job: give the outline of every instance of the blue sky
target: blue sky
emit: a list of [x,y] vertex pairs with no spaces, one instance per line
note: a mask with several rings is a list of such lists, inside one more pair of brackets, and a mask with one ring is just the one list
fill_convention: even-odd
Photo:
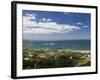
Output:
[[23,38],[29,40],[67,40],[86,39],[90,39],[90,27],[91,25],[90,26],[91,15],[88,13],[79,13],[63,12],[57,12],[45,11],[41,11],[27,10],[23,10]]

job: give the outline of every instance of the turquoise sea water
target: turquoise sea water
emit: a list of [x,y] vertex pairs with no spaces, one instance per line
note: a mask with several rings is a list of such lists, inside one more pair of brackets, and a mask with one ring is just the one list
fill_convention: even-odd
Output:
[[90,50],[91,45],[90,44],[91,41],[89,40],[66,40],[52,41],[41,41],[27,40],[23,40],[23,47],[25,48],[29,48],[42,49],[61,49],[59,50],[64,49],[80,50]]

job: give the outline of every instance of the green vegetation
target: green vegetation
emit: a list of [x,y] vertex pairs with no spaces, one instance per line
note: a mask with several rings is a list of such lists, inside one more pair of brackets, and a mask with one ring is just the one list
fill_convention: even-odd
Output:
[[91,53],[88,53],[74,52],[63,50],[59,50],[43,49],[23,49],[23,69],[33,69],[48,68],[53,68],[68,67],[76,67],[85,66],[89,66],[91,65],[90,54]]

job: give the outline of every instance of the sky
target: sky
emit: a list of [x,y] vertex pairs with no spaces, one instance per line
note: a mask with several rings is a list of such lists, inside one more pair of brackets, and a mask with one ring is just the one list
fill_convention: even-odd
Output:
[[90,30],[91,24],[90,26],[91,22],[90,24],[91,17],[91,14],[87,13],[79,13],[75,12],[77,13],[69,12],[57,12],[47,11],[43,11],[27,10],[23,10],[22,14],[23,16],[22,15],[23,21],[23,39],[28,40],[69,40],[90,39]]

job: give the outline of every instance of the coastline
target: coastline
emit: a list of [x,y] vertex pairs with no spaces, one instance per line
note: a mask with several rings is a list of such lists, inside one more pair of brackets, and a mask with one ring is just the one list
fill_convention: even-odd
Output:
[[76,52],[87,53],[91,53],[91,51],[89,50],[72,50],[72,52]]
[[38,48],[37,49],[35,48],[29,48],[31,49],[27,48],[23,48],[25,49],[32,50],[40,50],[51,51],[49,50],[54,51],[60,51],[58,52],[64,51],[69,52],[73,52],[86,53],[91,53],[91,50],[82,50],[74,49],[76,50],[72,49],[46,49],[48,48],[44,49],[46,48],[40,48],[42,49]]

